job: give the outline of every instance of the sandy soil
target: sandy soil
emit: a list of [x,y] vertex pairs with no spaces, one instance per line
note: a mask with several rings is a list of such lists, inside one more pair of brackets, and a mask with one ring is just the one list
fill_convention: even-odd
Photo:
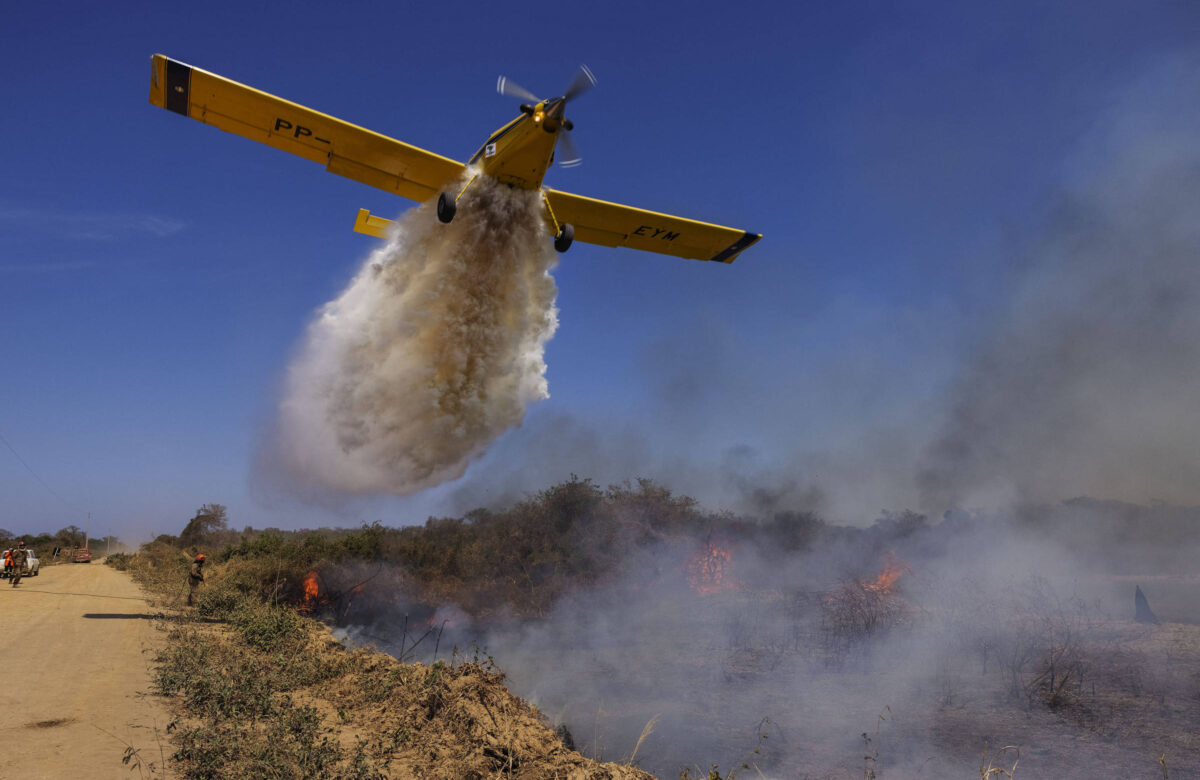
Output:
[[161,646],[161,634],[154,629],[151,609],[129,576],[98,563],[47,566],[37,578],[24,578],[16,589],[6,580],[0,581],[0,611],[5,629],[0,635],[0,689],[5,695],[0,711],[0,739],[5,743],[3,776],[26,778],[124,778],[151,777],[150,769],[139,771],[121,763],[127,744],[139,749],[144,762],[155,762],[155,777],[162,776],[160,753],[170,754],[165,728],[170,720],[163,698],[150,695],[149,649]]

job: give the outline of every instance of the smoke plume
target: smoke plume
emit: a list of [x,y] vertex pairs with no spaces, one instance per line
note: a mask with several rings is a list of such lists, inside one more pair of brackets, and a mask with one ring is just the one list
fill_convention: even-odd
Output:
[[321,308],[288,375],[272,448],[291,476],[307,485],[347,493],[388,492],[404,496],[455,478],[501,433],[521,424],[528,403],[548,397],[543,351],[557,326],[556,286],[549,272],[557,261],[546,235],[538,193],[510,189],[480,176],[459,202],[458,214],[451,224],[439,224],[431,202],[409,212],[399,222],[386,245],[374,252],[339,298]]
[[1200,149],[1195,142],[1200,120],[1194,93],[1200,68],[1194,60],[1171,62],[1118,98],[1111,114],[1102,121],[1078,160],[1078,168],[1089,173],[1075,177],[1044,237],[1030,252],[1004,308],[966,361],[939,438],[931,445],[920,481],[928,509],[974,501],[1043,500],[1086,494],[1135,501],[1195,502],[1200,474],[1195,445],[1200,432],[1194,412],[1200,350]]

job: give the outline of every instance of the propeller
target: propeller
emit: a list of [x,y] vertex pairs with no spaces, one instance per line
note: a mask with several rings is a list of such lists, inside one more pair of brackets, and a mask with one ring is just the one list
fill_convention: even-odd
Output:
[[578,166],[582,163],[582,159],[571,137],[570,131],[563,127],[559,131],[559,146],[562,154],[558,161],[560,166],[569,168]]
[[523,87],[511,81],[502,75],[498,78],[497,87],[498,93],[505,96],[512,97],[536,103],[540,101],[538,97]]
[[596,79],[594,75],[586,65],[581,64],[577,73],[563,96],[564,101],[570,101],[581,95],[592,88],[596,83]]
[[[562,117],[562,110],[568,102],[587,92],[598,82],[588,66],[581,65],[561,98],[562,105],[557,116]],[[582,163],[582,159],[570,135],[570,130],[574,125],[564,117],[557,131],[562,154],[558,164],[564,167],[575,167]],[[543,100],[530,91],[504,76],[499,76],[497,84],[497,90],[499,94],[536,104],[540,102],[550,102],[550,99]]]

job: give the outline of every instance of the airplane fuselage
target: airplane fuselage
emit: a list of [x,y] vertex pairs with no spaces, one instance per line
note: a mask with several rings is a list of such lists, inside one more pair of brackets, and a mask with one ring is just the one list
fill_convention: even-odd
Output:
[[523,113],[494,132],[483,145],[469,160],[468,165],[478,165],[482,172],[511,187],[523,189],[540,189],[547,169],[552,165],[559,131],[563,121],[560,98],[523,107]]

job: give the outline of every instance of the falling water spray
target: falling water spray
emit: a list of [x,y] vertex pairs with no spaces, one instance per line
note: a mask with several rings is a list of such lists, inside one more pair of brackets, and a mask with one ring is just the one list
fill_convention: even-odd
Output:
[[289,473],[306,484],[340,492],[409,494],[461,476],[470,462],[504,431],[521,424],[528,403],[548,397],[543,348],[557,327],[556,286],[550,272],[557,260],[548,240],[539,192],[510,189],[482,175],[466,190],[453,223],[441,225],[430,202],[410,211],[397,223],[386,245],[373,252],[343,294],[320,309],[287,375],[274,444]]

